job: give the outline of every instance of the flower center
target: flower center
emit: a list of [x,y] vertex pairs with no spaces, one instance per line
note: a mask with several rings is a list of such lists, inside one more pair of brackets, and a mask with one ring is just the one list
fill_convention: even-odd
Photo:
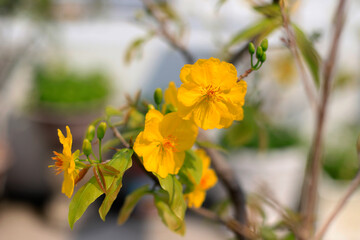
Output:
[[221,91],[220,87],[215,87],[210,84],[211,85],[209,85],[205,88],[203,90],[203,96],[207,98],[209,100],[219,101],[221,100],[221,96],[219,96],[219,95]]
[[170,150],[174,152],[177,151],[176,147],[177,143],[176,145],[176,139],[177,141],[176,137],[175,137],[171,135],[167,136],[169,137],[164,138],[162,145],[165,151],[166,150]]

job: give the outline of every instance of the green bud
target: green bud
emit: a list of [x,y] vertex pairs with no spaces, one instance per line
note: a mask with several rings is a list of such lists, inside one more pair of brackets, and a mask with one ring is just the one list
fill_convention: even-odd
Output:
[[256,58],[259,59],[260,59],[263,54],[263,50],[261,46],[259,46],[256,51]]
[[267,51],[268,47],[268,41],[269,40],[266,39],[262,40],[262,41],[260,45],[262,49],[264,52]]
[[263,62],[262,63],[266,61],[266,56],[267,58],[266,53],[263,53],[263,54],[259,60],[261,61],[259,62]]
[[162,91],[162,89],[161,88],[157,88],[154,93],[154,100],[157,105],[160,105],[162,101],[163,96]]
[[253,43],[251,42],[249,42],[248,49],[248,50],[250,54],[254,54],[255,52],[255,47]]
[[106,131],[107,125],[105,122],[101,122],[98,127],[97,130],[97,136],[99,140],[103,139],[104,136]]
[[85,155],[88,156],[92,153],[92,147],[90,142],[89,139],[84,139],[82,149]]
[[150,104],[149,103],[147,107],[148,109],[149,110],[155,109],[154,105]]
[[91,142],[93,139],[95,135],[95,127],[94,125],[90,125],[87,130],[86,134],[86,138]]

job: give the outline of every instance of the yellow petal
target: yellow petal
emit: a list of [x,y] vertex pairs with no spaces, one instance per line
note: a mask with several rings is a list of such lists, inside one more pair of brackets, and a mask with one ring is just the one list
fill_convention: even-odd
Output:
[[176,109],[178,105],[177,93],[178,91],[174,82],[172,80],[169,84],[168,89],[166,89],[164,95],[165,105],[168,104],[172,104]]
[[200,182],[200,185],[203,190],[206,190],[212,187],[216,184],[218,180],[215,171],[212,169],[206,169],[205,172],[204,172]]
[[62,193],[64,193],[69,199],[72,195],[74,190],[74,175],[72,174],[68,174],[65,170],[64,175],[64,180],[62,186]]
[[160,129],[161,135],[165,138],[171,137],[175,139],[175,147],[177,151],[184,151],[190,149],[193,145],[196,139],[198,132],[198,128],[193,122],[193,121],[181,119],[176,112],[168,114],[164,116],[162,123],[161,121]]
[[178,101],[185,106],[188,107],[195,105],[203,99],[203,95],[202,91],[203,87],[198,85],[191,82],[189,82],[181,85],[180,89],[179,87],[177,98],[178,96]]
[[205,199],[206,193],[206,192],[200,189],[195,189],[194,191],[188,194],[185,194],[184,197],[188,204],[188,207],[193,207],[200,208],[203,203]]
[[209,168],[210,164],[210,159],[206,152],[204,152],[206,151],[202,149],[199,149],[195,150],[195,152],[200,159],[202,160],[203,165],[202,169],[203,167],[203,172],[204,174],[205,170]]

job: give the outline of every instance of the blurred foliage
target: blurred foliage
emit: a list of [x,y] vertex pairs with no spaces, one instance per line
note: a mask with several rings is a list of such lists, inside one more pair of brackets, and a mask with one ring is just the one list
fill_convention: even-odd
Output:
[[333,144],[333,146],[330,146],[325,149],[324,158],[324,163],[323,168],[325,171],[331,178],[339,180],[352,180],[356,175],[359,169],[359,165],[358,158],[355,145],[360,130],[358,126],[348,126],[341,130],[347,133],[344,135],[346,139],[341,139],[342,144]]
[[299,145],[301,142],[295,130],[293,129],[281,128],[270,123],[260,112],[258,107],[250,106],[246,106],[244,109],[244,118],[242,121],[232,125],[231,127],[225,130],[221,140],[221,144],[224,148],[235,149],[243,147],[249,148],[253,148],[261,150],[283,148]]
[[51,17],[54,0],[0,0],[0,14],[4,15],[8,15],[16,13],[17,11],[24,10],[29,13],[37,17],[43,18],[47,18]]
[[68,111],[72,109],[77,110],[88,110],[98,105],[102,105],[107,99],[110,93],[109,79],[105,74],[100,71],[94,71],[83,73],[72,70],[63,65],[56,65],[54,66],[38,66],[34,72],[34,77],[33,93],[31,97],[35,108],[53,108],[53,110],[64,110]]

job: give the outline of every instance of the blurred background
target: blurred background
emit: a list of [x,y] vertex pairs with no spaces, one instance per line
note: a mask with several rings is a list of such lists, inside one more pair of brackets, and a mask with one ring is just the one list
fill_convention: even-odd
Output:
[[[167,42],[156,34],[158,26],[146,10],[141,0],[0,0],[0,239],[7,239],[180,239],[196,239],[201,236],[210,239],[227,239],[232,236],[225,228],[189,214],[185,238],[177,236],[163,226],[149,198],[143,200],[128,223],[120,227],[116,225],[116,218],[124,195],[149,180],[132,169],[125,175],[123,192],[104,224],[100,219],[96,208],[102,202],[95,202],[71,232],[67,222],[68,198],[61,194],[61,177],[54,175],[53,169],[49,169],[53,150],[60,151],[56,129],[70,125],[74,138],[74,148],[80,148],[85,130],[91,121],[102,114],[107,105],[119,106],[125,103],[125,94],[133,95],[140,89],[143,97],[150,99],[155,88],[166,88],[170,80],[180,86],[179,72],[186,62],[180,53],[170,47]],[[245,107],[245,119],[226,130],[209,131],[213,141],[220,145],[236,172],[239,180],[249,196],[265,188],[286,207],[296,209],[313,127],[313,116],[291,55],[281,40],[284,32],[279,26],[268,34],[269,48],[266,62],[260,70],[245,79],[249,84]],[[359,84],[360,36],[360,1],[349,1],[347,18],[341,43],[336,75],[326,128],[323,176],[319,193],[320,199],[318,213],[320,224],[358,170],[355,142],[360,132],[360,88]],[[173,0],[175,1],[155,1],[163,6],[164,15],[169,18],[174,36],[178,35],[196,59],[213,57],[232,59],[240,74],[250,67],[248,54],[234,60],[236,53],[252,39],[252,35],[240,34],[265,17],[254,8],[272,1],[250,0]],[[332,14],[337,4],[335,0],[293,1],[292,18],[317,50],[320,58],[326,56],[333,23]],[[357,192],[328,232],[326,239],[357,239],[360,234],[360,192]],[[206,206],[216,208],[224,205],[225,192],[218,184],[208,195]],[[276,222],[276,216],[268,209],[268,222]]]

